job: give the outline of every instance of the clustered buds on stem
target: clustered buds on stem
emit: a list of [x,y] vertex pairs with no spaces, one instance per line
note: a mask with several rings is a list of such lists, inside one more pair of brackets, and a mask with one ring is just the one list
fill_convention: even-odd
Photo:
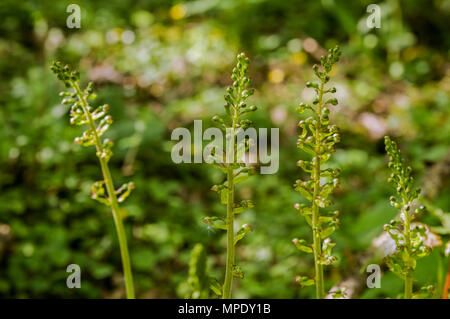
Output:
[[327,57],[321,56],[321,68],[317,65],[313,65],[313,70],[319,82],[307,82],[306,87],[315,89],[315,97],[311,105],[302,103],[296,108],[298,113],[309,111],[313,115],[297,124],[301,129],[296,146],[312,156],[311,161],[301,160],[297,162],[297,166],[310,175],[310,180],[297,180],[294,185],[295,190],[308,200],[311,204],[295,204],[295,207],[306,220],[313,232],[313,244],[308,243],[304,240],[294,239],[293,243],[299,249],[305,252],[314,254],[315,264],[315,278],[313,279],[303,276],[297,276],[296,281],[302,286],[316,285],[317,298],[324,298],[323,265],[328,265],[336,260],[331,251],[335,245],[329,237],[339,225],[339,211],[323,212],[318,208],[325,208],[333,204],[328,198],[338,184],[338,178],[339,170],[330,168],[322,169],[322,165],[328,161],[335,150],[334,145],[340,141],[337,127],[329,123],[330,105],[338,105],[337,98],[325,98],[325,94],[331,94],[337,92],[335,87],[326,89],[324,85],[330,81],[329,75],[334,64],[338,62],[340,54],[339,48],[329,49]]
[[96,154],[100,162],[103,176],[103,180],[95,182],[91,188],[91,197],[96,200],[106,205],[111,207],[118,235],[124,271],[126,291],[128,298],[134,298],[134,290],[127,243],[122,221],[122,216],[119,210],[119,203],[124,201],[135,187],[133,182],[126,183],[116,190],[114,186],[108,165],[109,160],[113,154],[112,152],[113,142],[109,139],[100,140],[112,123],[112,117],[108,115],[109,105],[103,105],[96,108],[91,107],[88,101],[95,99],[96,95],[93,91],[93,84],[91,81],[83,91],[80,89],[79,82],[80,76],[78,71],[71,71],[67,65],[63,66],[60,62],[54,62],[50,69],[56,74],[57,78],[63,82],[68,91],[61,92],[59,96],[63,97],[62,104],[72,104],[70,111],[70,124],[75,125],[85,125],[88,127],[81,136],[75,138],[74,142],[84,146],[96,146]]
[[240,161],[248,150],[253,141],[246,139],[242,141],[236,141],[236,136],[244,130],[252,126],[252,122],[247,119],[240,119],[241,116],[256,110],[256,106],[248,106],[246,100],[254,93],[254,89],[250,88],[251,79],[248,76],[248,71],[249,60],[244,53],[240,53],[237,57],[237,64],[233,69],[231,79],[233,84],[227,88],[227,93],[224,97],[225,101],[224,107],[227,115],[224,119],[215,115],[212,120],[220,124],[220,126],[226,133],[227,147],[226,152],[214,152],[208,162],[227,174],[227,180],[221,184],[213,186],[211,189],[219,194],[221,199],[221,203],[227,206],[227,218],[213,217],[206,217],[202,220],[211,227],[227,231],[227,263],[226,268],[225,281],[221,289],[213,289],[217,294],[221,294],[223,298],[231,298],[231,286],[233,277],[243,278],[244,274],[240,267],[234,263],[234,248],[238,241],[242,240],[246,234],[252,231],[251,225],[243,224],[236,234],[234,234],[234,216],[250,208],[254,207],[254,203],[248,199],[235,204],[234,195],[234,185],[245,180],[254,173],[254,168]]
[[[73,90],[60,92],[59,96],[63,97],[62,104],[71,104],[70,115],[70,124],[79,126],[83,125],[87,125],[88,129],[84,131],[82,135],[74,139],[74,143],[84,146],[96,146],[97,150],[96,156],[107,163],[113,154],[112,149],[114,142],[106,137],[102,142],[100,139],[106,132],[114,120],[108,113],[110,107],[106,104],[93,109],[86,101],[95,99],[96,95],[93,91],[93,83],[89,82],[85,90],[81,91],[79,87],[79,72],[75,71],[71,71],[67,65],[63,66],[60,62],[55,62],[50,68],[64,84],[67,88]],[[91,188],[91,197],[99,201],[108,206],[111,206],[111,200],[106,194],[104,187],[106,181],[100,181],[95,183]],[[115,192],[118,197],[118,203],[123,202],[134,188],[134,183],[130,182],[123,185]],[[95,123],[98,119],[98,124]]]
[[416,216],[424,211],[424,207],[421,206],[412,212],[413,201],[419,197],[420,189],[414,189],[414,180],[411,174],[413,169],[409,166],[406,166],[405,161],[402,157],[396,143],[386,136],[385,141],[386,152],[389,156],[389,162],[388,166],[392,172],[388,180],[396,189],[398,197],[390,196],[390,204],[400,211],[400,219],[393,220],[384,226],[384,229],[394,241],[396,246],[395,252],[385,258],[387,264],[391,270],[405,280],[405,298],[412,298],[412,281],[417,259],[427,256],[432,249],[424,244],[426,229],[422,224],[411,224]]
[[[329,123],[330,106],[339,104],[337,99],[325,95],[337,93],[335,87],[328,88],[324,87],[330,80],[330,72],[341,56],[339,48],[329,49],[327,56],[321,57],[320,65],[314,65],[313,70],[318,82],[306,82],[306,87],[314,89],[315,95],[311,105],[302,103],[296,109],[298,113],[308,112],[312,115],[299,122],[300,131],[296,146],[311,156],[311,160],[300,160],[295,164],[311,177],[306,180],[297,179],[293,187],[310,203],[294,204],[295,208],[305,219],[312,230],[313,243],[295,237],[291,242],[300,250],[314,255],[315,277],[297,276],[295,281],[301,286],[315,285],[317,298],[324,298],[323,266],[332,264],[337,258],[331,253],[335,244],[329,238],[340,225],[339,211],[321,210],[333,204],[328,198],[338,185],[339,169],[322,168],[335,151],[335,144],[341,141],[337,126]],[[212,186],[211,190],[218,192],[222,204],[227,207],[227,218],[213,216],[202,219],[210,227],[227,231],[227,257],[224,285],[206,275],[206,255],[202,246],[198,245],[194,248],[190,264],[189,283],[192,291],[190,298],[208,297],[204,290],[207,285],[218,295],[231,299],[232,277],[244,278],[243,270],[235,263],[235,245],[253,230],[250,224],[243,224],[235,235],[234,228],[234,216],[256,205],[250,200],[235,201],[234,194],[235,185],[245,180],[254,173],[254,167],[248,166],[241,160],[253,142],[249,139],[236,141],[237,135],[252,126],[252,121],[240,117],[257,109],[255,105],[247,106],[247,99],[254,93],[248,73],[249,59],[242,53],[237,56],[237,63],[232,72],[232,85],[227,88],[224,107],[227,115],[224,119],[216,115],[212,119],[226,132],[227,150],[214,150],[206,161],[228,175],[223,183]],[[50,68],[69,91],[60,92],[63,104],[70,104],[70,125],[88,126],[81,136],[75,138],[74,142],[84,146],[95,146],[104,179],[93,184],[91,188],[91,197],[112,209],[120,246],[127,294],[130,299],[135,297],[127,243],[118,204],[124,201],[135,187],[133,182],[126,183],[116,190],[107,164],[112,156],[113,141],[107,138],[101,139],[113,122],[106,104],[93,108],[88,101],[96,98],[91,81],[83,91],[79,84],[80,74],[56,61]],[[385,257],[388,267],[405,281],[405,298],[412,298],[413,278],[417,260],[430,254],[431,248],[424,244],[427,229],[419,223],[412,223],[416,216],[425,210],[423,206],[412,211],[413,203],[419,196],[420,190],[415,188],[411,167],[407,166],[396,143],[386,136],[385,143],[391,174],[388,181],[396,187],[397,196],[390,196],[390,204],[400,211],[399,219],[393,220],[383,227],[395,243],[395,252]],[[333,296],[338,298],[344,297],[346,290],[335,290]],[[423,293],[433,289],[429,286],[422,288]]]

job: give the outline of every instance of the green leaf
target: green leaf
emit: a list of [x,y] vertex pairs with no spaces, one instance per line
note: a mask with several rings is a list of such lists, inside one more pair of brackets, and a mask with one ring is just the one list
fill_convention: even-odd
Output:
[[297,147],[299,148],[307,153],[309,153],[309,154],[314,156],[316,155],[314,150],[310,147],[304,144],[302,144]]
[[307,215],[303,215],[303,216],[310,227],[312,227],[312,219]]
[[237,206],[239,207],[234,208],[233,210],[233,214],[237,214],[241,213],[247,209],[247,207]]
[[324,229],[320,232],[320,235],[321,239],[324,239],[330,236],[336,229],[334,226],[330,226],[332,227],[328,227]]
[[311,278],[304,276],[297,276],[296,279],[297,284],[301,285],[299,286],[302,287],[311,286],[315,284],[315,280]]
[[248,173],[241,173],[235,177],[233,181],[235,185],[236,184],[237,184],[244,181],[248,179],[249,175]]
[[302,194],[307,200],[312,201],[312,194],[305,188],[300,185],[297,185],[295,188],[296,191],[300,192],[300,194]]
[[334,190],[334,185],[330,183],[326,183],[322,188],[320,192],[320,196],[325,199],[326,198],[328,197],[330,193]]
[[[234,174],[233,183],[236,184],[237,184],[244,181],[250,177],[250,175],[247,170],[247,172],[241,172]],[[228,181],[226,181],[222,184],[227,187],[228,185]]]
[[254,202],[250,200],[242,200],[239,204],[235,204],[235,206],[233,210],[233,214],[237,214],[241,213],[246,210],[255,206]]
[[212,227],[218,229],[226,230],[227,228],[227,223],[225,219],[214,216],[212,217],[205,217],[203,218],[203,222]]
[[222,289],[223,289],[221,284],[217,279],[210,277],[210,288],[217,296],[221,296],[222,294]]
[[245,224],[241,226],[241,227],[237,233],[234,238],[234,245],[236,245],[239,240],[243,239],[246,235],[248,233],[252,231],[252,229],[250,225],[249,224]]
[[298,249],[307,253],[312,253],[313,251],[312,247],[305,241],[306,240],[294,238],[292,241],[293,243],[297,248]]

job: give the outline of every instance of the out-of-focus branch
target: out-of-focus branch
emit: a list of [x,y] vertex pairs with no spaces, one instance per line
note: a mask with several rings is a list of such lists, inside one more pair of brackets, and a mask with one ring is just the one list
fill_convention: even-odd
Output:
[[12,239],[12,232],[10,226],[9,226],[5,224],[0,224],[0,261],[2,260],[3,256],[4,255],[7,248]]

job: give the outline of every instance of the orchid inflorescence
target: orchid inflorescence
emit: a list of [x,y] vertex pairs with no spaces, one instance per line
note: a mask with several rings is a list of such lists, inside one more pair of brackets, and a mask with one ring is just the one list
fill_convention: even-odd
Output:
[[297,180],[294,186],[295,190],[308,200],[310,204],[295,204],[295,207],[306,220],[313,233],[313,244],[309,243],[305,240],[296,238],[292,240],[297,249],[314,254],[315,268],[315,277],[297,276],[296,281],[302,286],[316,285],[316,298],[324,298],[323,266],[330,264],[337,259],[332,254],[332,249],[335,245],[329,237],[339,225],[339,211],[327,212],[319,210],[329,206],[333,203],[328,198],[338,184],[339,169],[321,168],[327,162],[335,151],[334,145],[340,141],[337,126],[329,123],[330,105],[338,105],[337,98],[325,98],[326,94],[336,93],[336,87],[325,89],[325,84],[329,82],[330,78],[329,74],[332,70],[334,64],[338,62],[340,54],[339,48],[329,49],[327,57],[321,56],[321,71],[318,65],[313,65],[313,70],[319,82],[307,82],[306,87],[315,89],[315,97],[311,105],[301,103],[297,108],[298,113],[309,111],[313,116],[299,122],[301,130],[296,146],[312,156],[311,161],[301,160],[296,163],[302,170],[310,175],[310,180]]
[[54,62],[51,69],[68,90],[60,93],[60,96],[63,97],[62,104],[71,104],[70,115],[70,124],[79,126],[84,125],[88,126],[81,136],[75,138],[74,142],[84,146],[95,146],[104,179],[93,184],[91,188],[91,197],[105,205],[111,207],[115,223],[118,236],[124,272],[126,290],[128,298],[134,298],[134,291],[132,275],[129,255],[123,223],[122,216],[119,206],[129,195],[135,186],[133,182],[126,183],[116,190],[114,186],[110,171],[108,165],[109,160],[113,154],[112,150],[113,142],[109,139],[100,140],[112,123],[112,117],[108,115],[109,105],[103,105],[96,108],[91,107],[88,101],[96,98],[96,94],[93,91],[93,83],[89,82],[86,88],[82,91],[79,84],[80,76],[79,72],[70,70],[69,66],[64,66],[59,62]]
[[245,130],[252,126],[252,122],[247,119],[239,119],[245,114],[257,110],[256,106],[248,106],[246,100],[254,93],[254,89],[250,88],[250,79],[248,75],[249,60],[244,53],[240,53],[237,57],[237,63],[232,72],[231,80],[233,81],[232,85],[228,87],[224,106],[226,113],[226,117],[222,118],[217,115],[213,117],[213,121],[217,122],[226,133],[227,147],[226,152],[213,148],[207,162],[227,174],[227,178],[222,184],[214,185],[211,189],[219,194],[222,204],[226,205],[227,209],[227,218],[213,217],[206,217],[202,220],[211,227],[227,231],[227,257],[225,279],[224,283],[220,290],[214,288],[214,291],[222,295],[223,299],[231,298],[232,279],[235,277],[243,278],[244,274],[240,267],[235,264],[235,247],[238,242],[244,238],[246,234],[252,231],[251,225],[247,224],[242,225],[236,234],[234,234],[234,216],[250,208],[254,207],[254,203],[250,200],[245,200],[235,203],[234,193],[235,185],[245,180],[255,172],[253,166],[247,166],[245,162],[241,160],[245,155],[253,141],[250,139],[244,139],[240,140],[236,137]]
[[397,197],[393,196],[390,197],[390,204],[400,210],[400,219],[394,219],[390,223],[385,225],[384,229],[390,236],[395,243],[395,252],[385,257],[388,267],[405,281],[405,287],[404,298],[409,300],[412,296],[413,288],[413,276],[416,266],[417,259],[424,257],[430,254],[431,248],[425,245],[424,241],[427,230],[425,226],[421,224],[412,222],[416,216],[424,211],[424,206],[419,207],[413,211],[412,207],[415,200],[419,197],[420,189],[414,188],[414,180],[411,174],[413,169],[409,166],[406,166],[405,161],[402,157],[396,143],[386,136],[385,141],[386,152],[389,156],[389,162],[388,166],[391,170],[391,174],[388,181],[393,184],[397,192]]

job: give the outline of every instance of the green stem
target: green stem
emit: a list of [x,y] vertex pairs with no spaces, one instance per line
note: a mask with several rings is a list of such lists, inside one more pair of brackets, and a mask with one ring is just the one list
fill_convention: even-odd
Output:
[[[235,150],[235,130],[237,125],[238,117],[236,109],[234,109],[232,117],[232,126],[230,132],[229,143],[227,146],[227,159],[232,153],[231,163],[228,163],[227,172],[228,189],[227,200],[227,255],[225,279],[223,287],[222,299],[231,299],[232,295],[231,290],[232,290],[233,268],[235,261],[234,229],[234,215],[233,211],[234,205],[234,170],[233,165],[235,162],[236,157]],[[239,88],[238,92],[238,96],[241,96],[241,91]]]
[[225,279],[223,287],[223,299],[231,299],[232,278],[233,279],[232,269],[234,264],[234,257],[235,253],[234,248],[234,216],[233,212],[234,198],[234,175],[232,167],[228,167],[227,172],[228,187],[227,210],[227,253],[226,268]]
[[408,276],[406,277],[405,278],[405,287],[404,298],[407,299],[411,299],[412,297],[412,277]]
[[126,293],[128,299],[134,299],[135,297],[132,273],[129,254],[124,226],[120,212],[117,198],[111,174],[107,162],[101,155],[103,152],[103,146],[97,133],[95,123],[89,110],[88,109],[88,104],[85,97],[79,87],[78,83],[72,81],[72,84],[79,98],[83,110],[87,117],[90,128],[94,135],[94,139],[97,152],[97,156],[99,159],[106,187],[110,201],[115,225],[118,237],[124,274]]
[[[232,118],[232,126],[229,139],[230,142],[227,147],[227,158],[229,154],[233,154],[233,158],[231,159],[231,163],[228,163],[227,172],[228,189],[227,200],[227,253],[226,268],[225,279],[223,287],[223,293],[222,295],[223,299],[231,299],[232,294],[231,293],[232,287],[233,273],[232,273],[235,260],[234,233],[234,215],[233,211],[234,203],[234,170],[233,166],[236,154],[234,154],[235,146],[235,132],[234,132],[237,122],[237,116],[235,109]],[[239,92],[239,96],[240,96],[240,89]]]
[[320,143],[321,115],[324,81],[322,78],[321,82],[317,112],[317,122],[315,130],[315,163],[313,172],[314,188],[312,202],[312,213],[313,247],[314,251],[315,273],[316,295],[317,300],[325,297],[324,290],[323,265],[319,262],[322,254],[321,247],[321,242],[319,224],[319,208],[316,202],[317,197],[319,196],[320,188]]
[[403,210],[403,213],[405,217],[405,239],[407,254],[406,258],[407,274],[405,277],[404,295],[404,299],[411,299],[412,297],[412,291],[413,286],[412,281],[413,279],[412,270],[408,269],[410,268],[410,261],[411,241],[411,237],[410,228],[411,220],[410,216],[409,211]]

